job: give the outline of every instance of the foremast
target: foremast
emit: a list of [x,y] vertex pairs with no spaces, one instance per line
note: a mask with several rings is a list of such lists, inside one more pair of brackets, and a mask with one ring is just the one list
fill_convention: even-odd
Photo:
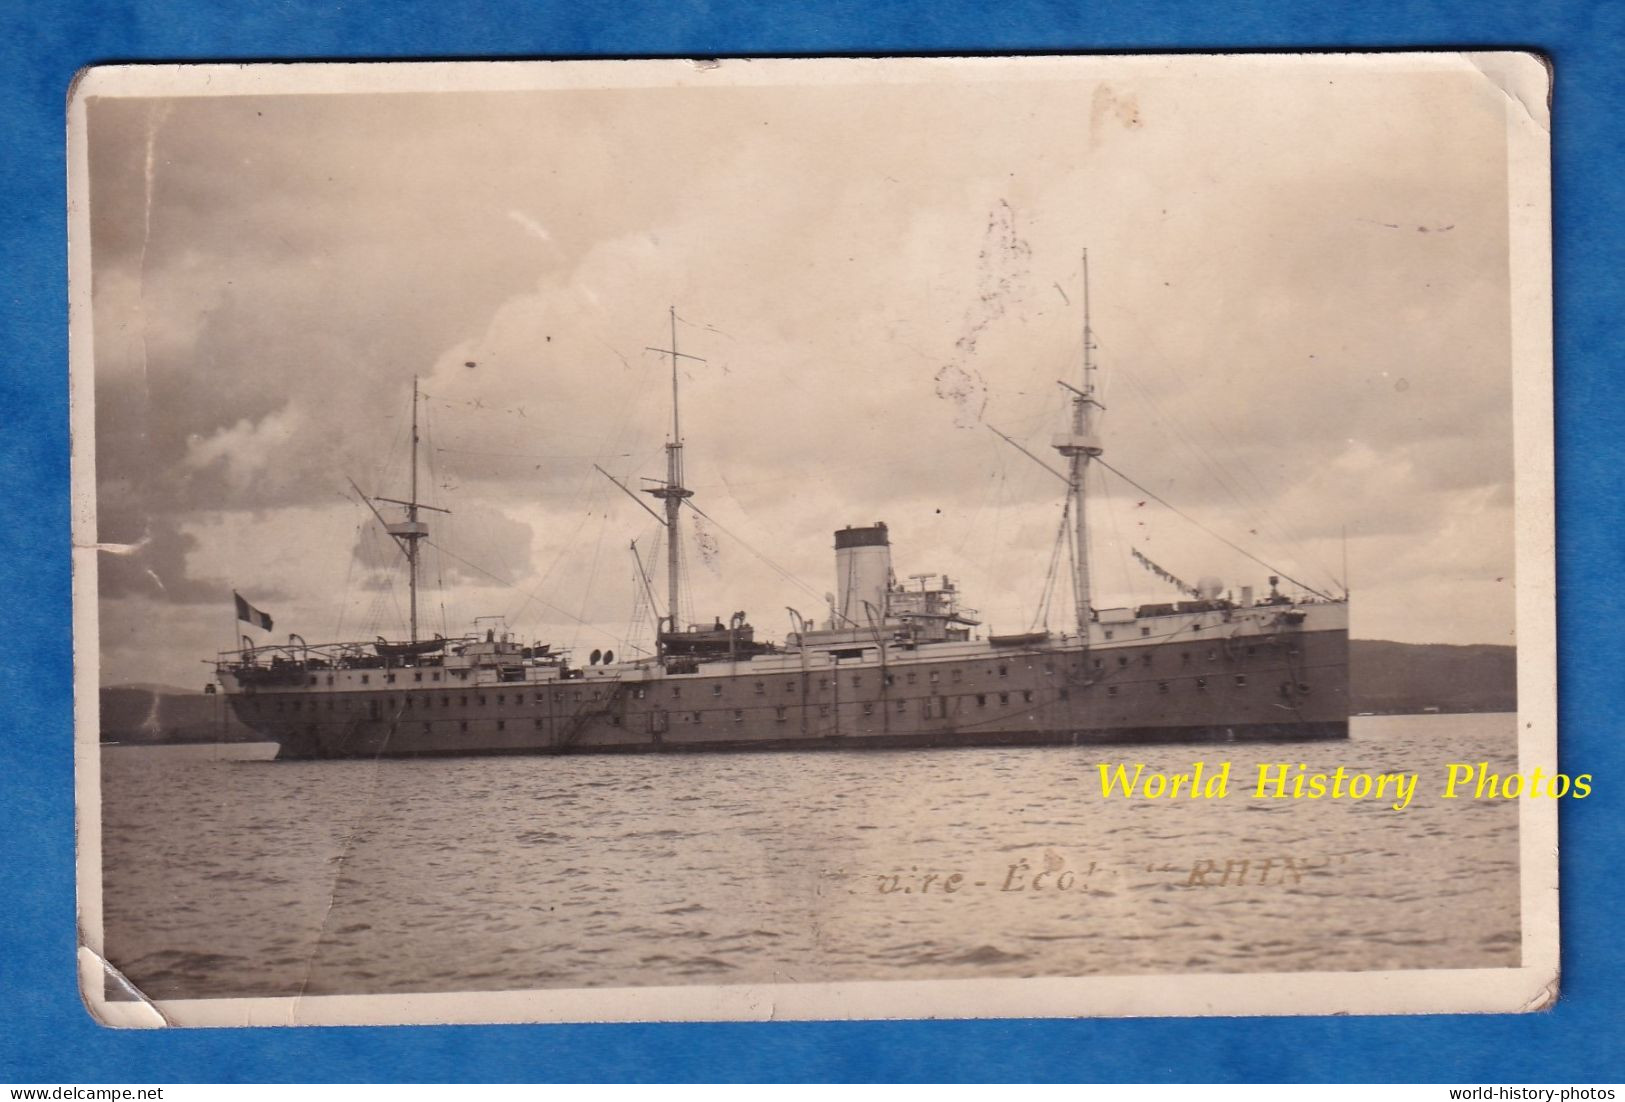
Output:
[[1092,328],[1090,322],[1088,261],[1086,248],[1082,256],[1083,307],[1081,388],[1062,381],[1061,385],[1073,394],[1071,431],[1056,434],[1051,445],[1068,460],[1068,502],[1074,526],[1074,586],[1076,619],[1079,635],[1087,642],[1092,619],[1090,565],[1086,503],[1086,479],[1089,460],[1103,453],[1094,430],[1094,409],[1104,409],[1095,396]]

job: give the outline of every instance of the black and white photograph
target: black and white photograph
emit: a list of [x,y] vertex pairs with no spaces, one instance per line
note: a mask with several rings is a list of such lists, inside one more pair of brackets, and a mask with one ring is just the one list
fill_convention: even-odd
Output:
[[1556,770],[1548,72],[1530,55],[1415,53],[108,67],[82,74],[69,111],[80,977],[92,1013],[115,1026],[716,1019],[1474,1012],[1541,1009],[1557,996],[1557,801],[1586,798],[1591,778]]

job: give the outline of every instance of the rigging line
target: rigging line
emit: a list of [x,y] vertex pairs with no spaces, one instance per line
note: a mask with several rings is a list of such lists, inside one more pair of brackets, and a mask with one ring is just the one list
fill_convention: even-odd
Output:
[[[503,551],[500,541],[496,537],[496,529],[490,517],[481,517],[478,524],[485,536],[483,544],[496,558],[498,562],[510,576],[517,573],[507,559]],[[528,559],[529,555],[528,544],[521,552],[522,559]],[[507,519],[506,514],[498,513],[500,519]]]
[[384,621],[383,613],[386,609],[392,611],[391,621],[397,628],[406,621],[395,586],[393,577],[387,577],[385,588],[380,596],[380,612],[369,629],[378,628],[375,634],[383,634],[381,627]]
[[[425,469],[428,475],[428,487],[432,489],[438,486],[437,470],[434,457],[437,450],[435,443],[436,436],[432,431],[432,423],[427,409],[421,411],[420,420],[420,435],[423,446],[420,450],[426,453],[424,463]],[[425,497],[429,496],[426,492]]]
[[1125,542],[1122,538],[1117,512],[1103,472],[1094,478],[1100,490],[1097,500],[1101,501],[1112,532],[1112,542],[1118,554],[1120,570],[1124,578],[1128,593],[1133,603],[1137,605],[1141,603],[1135,584],[1134,573],[1129,570]]
[[634,564],[633,606],[625,635],[621,639],[622,649],[626,650],[636,645],[633,641],[641,634],[645,613],[645,607],[648,602],[649,583],[647,577],[642,573],[641,561],[637,554],[636,542],[632,541],[631,548]]
[[[1186,428],[1185,419],[1176,419],[1168,416],[1146,385],[1132,373],[1119,372],[1150,411],[1152,419],[1173,442],[1186,450],[1199,466],[1206,469],[1219,489],[1224,492],[1249,523],[1258,528],[1266,527],[1256,501],[1243,501],[1241,492],[1220,464],[1216,462],[1208,448]],[[1182,391],[1187,389],[1185,379],[1170,365],[1169,369]]]
[[[572,505],[580,505],[580,516],[575,529],[547,569],[538,579],[538,587],[546,585],[552,574],[562,562],[567,551],[574,548],[587,518],[591,516],[597,500],[594,484],[590,478],[583,476],[581,490],[572,499]],[[530,604],[530,595],[525,590],[519,590],[527,596],[507,617],[516,628],[522,623]],[[503,559],[503,568],[513,574],[512,568]],[[598,538],[601,543],[604,528],[600,524]],[[528,545],[524,554],[526,559],[531,558]]]
[[[1070,520],[1071,496],[1063,499],[1063,506],[1047,570],[1041,604],[1042,626],[1047,630],[1049,626],[1048,618],[1053,606],[1055,590],[1058,584],[1060,559],[1064,545],[1066,528]],[[1033,631],[1039,626],[1039,620],[1035,618]]]
[[682,606],[681,613],[684,623],[691,625],[697,623],[694,601],[694,587],[689,569],[689,557],[686,553],[686,548],[679,548],[679,568],[681,583],[680,601]]
[[1030,451],[1014,439],[990,424],[986,424],[988,429],[1047,471],[1062,481],[1070,484],[1069,478]]
[[[558,552],[538,580],[538,586],[545,585],[561,564],[569,551],[574,548],[577,538],[591,514],[590,509],[582,508],[575,527],[566,540],[561,544]],[[572,505],[578,503],[586,493],[590,493],[592,480],[590,475],[584,474],[577,493],[571,498]],[[519,607],[514,616],[515,622],[523,615],[528,607],[528,601]]]
[[373,486],[378,487],[386,487],[396,485],[387,481],[391,473],[395,473],[397,477],[400,470],[407,466],[407,462],[402,462],[402,455],[409,456],[411,447],[409,421],[397,415],[391,415],[397,423],[390,447],[379,470],[375,472]]
[[1065,539],[1065,530],[1068,524],[1071,501],[1069,497],[1064,503],[1056,536],[1052,548],[1038,609],[1029,630],[1036,630],[1041,622],[1046,629],[1048,625],[1048,616],[1052,603],[1054,589],[1058,574],[1057,569],[1062,547]]
[[[1078,574],[1077,567],[1078,557],[1077,534],[1076,525],[1067,526],[1066,536],[1068,555],[1069,576],[1074,593],[1074,605],[1086,605],[1090,604],[1088,595],[1080,595],[1076,592],[1078,588]],[[1087,628],[1085,624],[1081,632],[1087,644]]]
[[[424,466],[427,477],[426,489],[421,491],[424,498],[440,499],[432,493],[440,484],[435,458],[435,442],[436,436],[432,419],[427,408],[422,408],[419,414],[419,428],[422,446],[420,450],[425,453]],[[436,599],[442,609],[442,629],[440,634],[444,635],[444,591],[440,584],[440,558],[437,554],[436,561],[435,581],[432,586]],[[420,563],[423,557],[419,555]]]
[[[980,530],[980,521],[988,506],[988,501],[994,492],[995,482],[990,477],[978,499],[975,512],[971,516],[969,523],[962,526],[962,533],[952,549],[955,556],[963,555],[972,533]],[[995,463],[1002,463],[998,448],[989,441],[987,443]]]
[[[438,422],[426,402],[422,410],[423,439],[431,445],[427,450],[426,465],[429,476],[429,485],[435,500],[441,500],[439,494],[443,489],[441,477],[442,469],[436,458],[437,447],[432,446],[438,439]],[[441,620],[441,636],[449,635],[449,620],[446,603],[446,588],[444,582],[445,564],[444,555],[435,547],[434,576],[434,587]]]
[[[1329,573],[1317,555],[1302,550],[1306,542],[1296,530],[1285,525],[1267,506],[1268,489],[1228,437],[1209,417],[1201,417],[1211,432],[1235,454],[1235,467],[1252,481],[1256,494],[1215,459],[1206,446],[1184,427],[1184,421],[1169,418],[1145,386],[1131,374],[1126,377],[1167,433],[1176,439],[1206,467],[1215,481],[1252,526],[1255,536],[1261,529],[1280,546],[1297,546],[1314,561],[1305,565],[1314,565],[1323,573]],[[1175,369],[1175,377],[1182,387],[1184,382]]]
[[[1126,375],[1127,380],[1151,411],[1153,417],[1167,434],[1187,450],[1200,466],[1204,467],[1217,486],[1230,500],[1248,523],[1255,529],[1273,529],[1268,538],[1287,544],[1295,542],[1266,515],[1260,502],[1249,495],[1214,457],[1211,451],[1194,434],[1187,430],[1183,419],[1174,419],[1167,416],[1148,388],[1132,375]],[[1173,372],[1176,382],[1183,388],[1186,384],[1177,371],[1170,368]]]
[[[344,638],[343,628],[348,609],[348,600],[356,562],[356,557],[353,551],[355,541],[360,539],[365,521],[355,520],[353,537],[351,542],[352,553],[348,555],[344,582],[338,607],[338,617],[334,637],[340,639]],[[354,516],[354,504],[352,501],[352,516]]]
[[[669,536],[669,530],[663,526],[654,530],[653,541],[653,547],[651,551],[651,562],[660,562],[666,553],[665,541]],[[651,603],[649,615],[652,623],[657,649],[660,626],[664,618],[660,602],[652,594],[652,589],[650,599]]]
[[[1206,468],[1216,484],[1235,505],[1237,509],[1250,524],[1255,535],[1261,530],[1282,546],[1302,543],[1281,525],[1259,497],[1254,495],[1244,484],[1231,477],[1203,444],[1183,427],[1183,422],[1168,417],[1146,386],[1131,373],[1120,373],[1150,409],[1153,418],[1174,441],[1184,447]],[[1252,480],[1261,495],[1266,492],[1256,473],[1247,464],[1238,461],[1240,467]],[[1228,444],[1230,439],[1208,418],[1203,418],[1213,433]],[[1315,555],[1317,566],[1324,572],[1324,567]]]
[[665,526],[666,520],[658,514],[621,481],[617,479],[598,464],[594,463],[593,468],[613,482],[637,504],[652,516],[659,523]]
[[[393,573],[384,567],[385,572],[380,582],[376,573],[372,573],[372,598],[363,622],[363,634],[368,635],[382,634],[385,623],[390,622],[392,611],[398,611],[398,602],[395,598]],[[377,563],[393,557],[380,546],[381,539],[376,530],[370,527],[364,537],[370,549],[369,556]]]
[[731,335],[707,323],[692,321],[674,312],[674,315],[678,321],[693,328],[700,329],[721,335],[728,339],[734,340],[738,339]]
[[525,419],[528,415],[524,406],[506,407],[485,404],[484,400],[478,399],[471,401],[434,396],[420,391],[420,398],[439,402],[449,405],[462,405],[483,412],[494,413],[513,414]]
[[[682,540],[683,533],[679,532],[676,546],[680,584],[680,591],[679,595],[681,606],[678,612],[685,623],[692,624],[696,623],[694,600],[694,586],[691,579],[690,566],[690,557],[687,543]],[[687,535],[690,540],[697,539],[698,525],[690,525]]]
[[1247,551],[1243,548],[1204,525],[1097,456],[1094,461],[1120,478],[1140,492],[1155,500],[1210,536],[1253,561],[1316,596],[1328,601],[1332,599],[1325,594],[1288,574],[1284,571]]
[[[592,480],[590,474],[583,473],[574,492],[569,499],[569,507],[578,517],[576,525],[545,570],[539,576],[537,586],[544,586],[563,561],[567,553],[575,546],[575,542],[591,513],[591,498]],[[516,625],[529,608],[527,600],[514,613],[512,619]]]
[[500,451],[438,447],[431,450],[434,452],[461,455],[470,455],[522,459],[571,460],[630,457],[631,453],[611,452],[607,453],[560,454],[519,453]]
[[695,511],[744,548],[784,579],[797,586],[816,600],[822,603],[822,594],[792,574],[780,567],[739,536],[705,512],[690,499],[683,499],[683,503]]
[[[1332,573],[1324,561],[1313,550],[1313,542],[1302,539],[1301,530],[1296,524],[1285,528],[1268,509],[1265,503],[1269,492],[1252,466],[1248,463],[1242,450],[1235,445],[1231,437],[1204,410],[1198,410],[1198,414],[1214,436],[1232,453],[1234,463],[1239,475],[1251,480],[1259,494],[1257,507],[1264,520],[1288,537],[1287,542],[1296,545],[1301,549],[1300,554],[1307,555],[1312,561],[1305,565],[1314,565],[1324,575],[1331,577]],[[1247,492],[1245,484],[1241,483],[1243,491]]]
[[441,617],[441,636],[449,636],[449,619],[445,599],[444,572],[444,555],[439,548],[435,548],[436,554],[435,567],[436,587],[439,594],[439,609]]
[[437,544],[433,540],[425,539],[431,546],[435,546],[445,554],[455,560],[504,586],[514,589],[540,604],[587,627],[593,626],[566,610],[556,606],[530,591],[524,589],[515,583],[502,578],[472,562]]
[[[607,525],[600,524],[594,544],[593,554],[586,584],[582,587],[580,608],[581,622],[586,623],[584,617],[595,585],[597,572],[602,554],[604,541],[607,531]],[[598,500],[598,488],[595,484],[589,492],[589,505],[596,507]],[[576,636],[580,634],[578,629]]]
[[[596,574],[601,556],[604,531],[604,527],[600,526],[598,539],[595,541],[593,554],[586,583],[582,588],[580,608],[581,614],[577,617],[579,625],[587,625],[584,617],[596,578]],[[572,648],[580,639],[580,626],[577,630],[572,640]]]

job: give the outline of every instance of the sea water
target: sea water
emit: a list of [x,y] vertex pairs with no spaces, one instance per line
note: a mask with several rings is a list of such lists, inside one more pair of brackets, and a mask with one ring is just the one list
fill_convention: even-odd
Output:
[[[314,762],[180,760],[128,750],[103,756],[105,946],[109,960],[151,999],[617,986],[1516,966],[1520,960],[1517,800],[1440,799],[1447,762],[1488,763],[1491,770],[1516,771],[1516,719],[1508,714],[1356,718],[1348,743],[485,758]],[[1389,801],[1252,799],[1258,764],[1421,775],[1413,803],[1396,812]],[[1168,773],[1232,763],[1226,799],[1103,799],[1098,765],[1125,762]]]

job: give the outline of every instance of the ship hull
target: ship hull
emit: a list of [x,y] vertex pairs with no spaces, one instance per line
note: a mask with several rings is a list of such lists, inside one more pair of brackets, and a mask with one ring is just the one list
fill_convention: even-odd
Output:
[[999,747],[1185,745],[1254,742],[1307,742],[1348,738],[1347,720],[1252,725],[1109,728],[1081,730],[1007,731],[807,737],[776,737],[770,734],[744,738],[676,743],[608,742],[562,748],[528,744],[472,747],[468,745],[392,747],[385,740],[375,752],[334,754],[319,746],[302,746],[294,739],[277,756],[279,760],[316,760],[336,757],[407,758],[497,756],[805,752],[865,752],[891,750],[958,749]]
[[[318,676],[302,689],[233,693],[231,703],[242,721],[280,744],[283,759],[455,756],[498,754],[590,754],[919,749],[979,746],[1120,745],[1340,739],[1348,737],[1347,632],[1341,624],[1324,629],[1083,647],[1063,645],[981,650],[939,658],[922,652],[817,662],[808,657],[704,665],[694,674],[590,672],[580,679],[517,683],[499,681],[376,687],[352,692],[340,678],[331,688]],[[409,680],[425,671],[400,671]]]

